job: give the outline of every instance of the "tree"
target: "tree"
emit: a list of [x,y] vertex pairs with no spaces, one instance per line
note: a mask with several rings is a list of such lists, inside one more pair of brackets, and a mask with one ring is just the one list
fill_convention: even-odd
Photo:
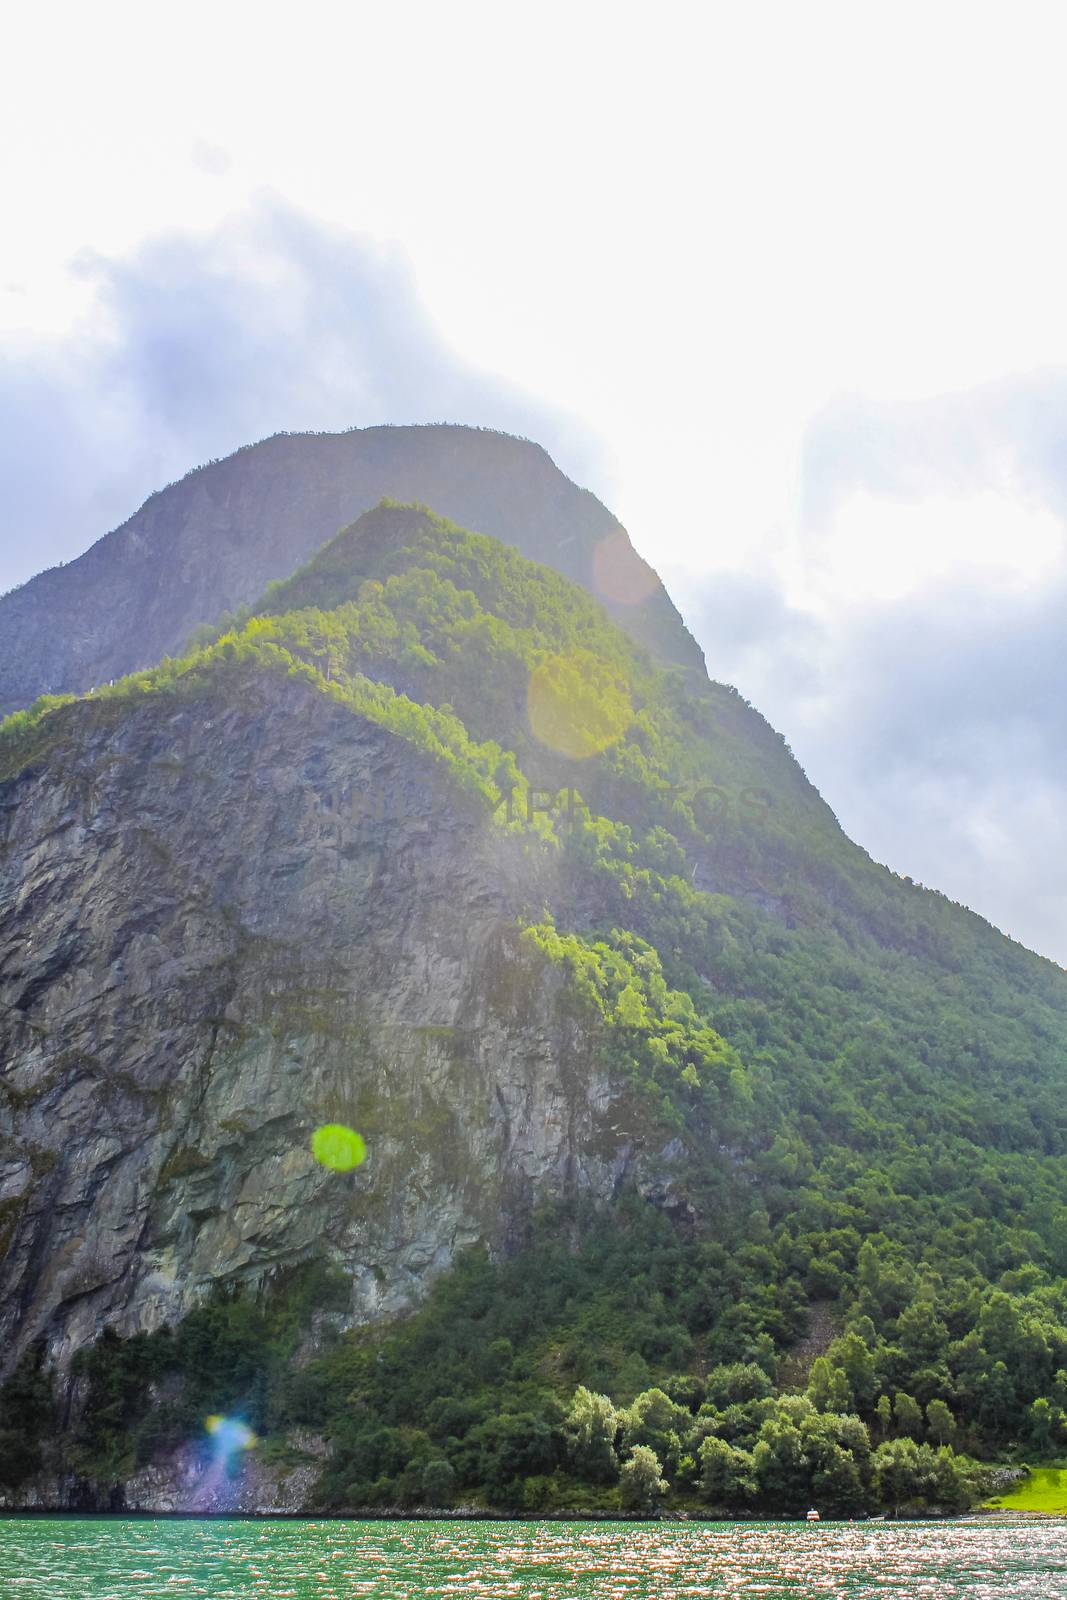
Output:
[[649,1026],[648,1014],[638,989],[631,983],[625,986],[619,995],[616,1010],[616,1020],[621,1026],[641,1028]]
[[678,1406],[660,1388],[653,1388],[637,1396],[629,1408],[620,1415],[624,1445],[630,1449],[638,1445],[645,1445],[656,1453],[657,1457],[673,1469],[677,1464],[683,1440],[692,1427],[693,1418],[686,1408]]
[[623,1465],[620,1472],[620,1502],[623,1509],[644,1516],[653,1516],[657,1514],[661,1502],[669,1487],[662,1475],[659,1461],[654,1452],[646,1446],[636,1445],[631,1456]]
[[928,1501],[945,1511],[965,1511],[989,1491],[989,1473],[968,1457],[954,1454],[950,1446],[941,1446],[936,1453],[936,1457],[929,1470]]
[[1047,1398],[1039,1397],[1030,1406],[1028,1415],[1030,1439],[1035,1450],[1043,1454],[1051,1449],[1055,1413]]
[[777,1371],[777,1356],[775,1344],[771,1335],[765,1332],[759,1335],[754,1343],[752,1354],[755,1363],[773,1380]]
[[996,1359],[1010,1362],[1017,1352],[1020,1335],[1020,1325],[1018,1312],[1009,1296],[1001,1291],[994,1291],[980,1311],[978,1326],[985,1349]]
[[615,1394],[622,1400],[630,1399],[647,1389],[650,1378],[650,1370],[647,1363],[638,1351],[631,1350],[624,1360],[618,1371],[615,1384]]
[[713,1435],[703,1441],[698,1452],[701,1470],[700,1483],[704,1498],[713,1505],[731,1507],[741,1505],[751,1498],[755,1491],[752,1457],[749,1452],[735,1448],[724,1440]]
[[844,1368],[833,1366],[827,1357],[819,1356],[812,1365],[807,1393],[813,1404],[820,1412],[843,1413],[851,1411],[855,1403],[851,1386]]
[[935,1398],[928,1403],[926,1409],[927,1426],[931,1438],[939,1445],[951,1444],[955,1440],[956,1424],[951,1410],[943,1400]]
[[707,1397],[709,1402],[721,1410],[732,1404],[740,1404],[764,1398],[772,1393],[773,1384],[763,1365],[754,1362],[716,1366],[707,1378]]
[[51,1375],[44,1368],[44,1345],[40,1342],[25,1353],[0,1390],[0,1483],[16,1486],[41,1468],[41,1441],[51,1433],[54,1423],[54,1401]]
[[783,1410],[775,1416],[767,1419],[763,1424],[753,1451],[753,1464],[761,1498],[773,1509],[798,1509],[804,1501],[810,1501],[810,1467],[804,1452],[804,1442],[799,1428]]
[[922,1438],[923,1420],[922,1411],[917,1401],[910,1395],[903,1391],[898,1391],[894,1398],[894,1418],[899,1432],[917,1441]]
[[515,1356],[510,1339],[500,1338],[490,1342],[485,1353],[485,1375],[490,1382],[500,1382],[506,1377]]
[[422,1491],[425,1502],[429,1507],[443,1508],[451,1505],[455,1486],[455,1472],[448,1460],[444,1458],[436,1458],[427,1462],[422,1472]]
[[888,1440],[880,1445],[873,1455],[874,1488],[880,1502],[892,1511],[893,1516],[899,1515],[901,1507],[915,1498],[919,1467],[916,1443],[911,1438]]
[[921,1299],[912,1302],[899,1317],[897,1324],[897,1341],[903,1349],[912,1368],[935,1364],[948,1343],[948,1330],[945,1324],[937,1315],[934,1307],[929,1300]]
[[579,1385],[564,1423],[568,1462],[578,1476],[592,1483],[609,1483],[617,1480],[619,1467],[615,1449],[615,1442],[619,1424],[617,1414],[610,1399]]
[[[845,1374],[852,1392],[854,1404],[864,1413],[868,1411],[873,1402],[875,1383],[875,1362],[869,1346],[859,1331],[852,1329],[833,1341],[827,1352],[827,1359],[833,1367],[840,1368]],[[865,1317],[861,1322],[871,1330],[872,1342],[876,1336],[872,1324]]]
[[690,1374],[676,1374],[662,1381],[661,1386],[663,1390],[674,1403],[695,1413],[705,1398],[706,1388],[704,1381]]
[[884,1440],[889,1436],[892,1420],[892,1404],[888,1395],[882,1394],[878,1399],[875,1409],[877,1427],[880,1437]]
[[498,1504],[512,1502],[518,1497],[517,1483],[528,1476],[550,1472],[555,1463],[556,1434],[542,1417],[532,1413],[509,1413],[505,1412],[482,1423],[471,1435],[480,1444],[479,1475],[492,1501]]
[[804,1455],[810,1474],[810,1494],[812,1502],[838,1514],[853,1513],[867,1509],[870,1447],[866,1429],[859,1417],[820,1413],[803,1418],[800,1424]]
[[1016,1405],[1016,1387],[1011,1373],[1006,1363],[999,1359],[994,1362],[992,1369],[985,1374],[981,1387],[981,1412],[984,1421],[995,1431],[1003,1429]]

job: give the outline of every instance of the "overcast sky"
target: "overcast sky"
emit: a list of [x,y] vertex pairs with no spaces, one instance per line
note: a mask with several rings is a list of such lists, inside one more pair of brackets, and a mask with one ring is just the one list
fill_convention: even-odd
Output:
[[669,5],[629,13],[616,4],[320,6],[108,6],[8,17],[0,121],[5,243],[0,263],[0,589],[80,552],[160,485],[202,460],[277,429],[443,419],[481,422],[533,435],[624,518],[639,549],[662,571],[717,676],[736,683],[780,728],[853,837],[890,865],[967,902],[1024,942],[1067,964],[1067,758],[1063,639],[1067,612],[1067,245],[1062,200],[1066,121],[1063,10],[1055,4]]

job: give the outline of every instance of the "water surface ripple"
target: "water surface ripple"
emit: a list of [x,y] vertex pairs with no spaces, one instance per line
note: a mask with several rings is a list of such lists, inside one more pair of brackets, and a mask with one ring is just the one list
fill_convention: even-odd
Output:
[[275,1600],[411,1600],[417,1596],[457,1600],[561,1600],[587,1596],[613,1600],[680,1600],[692,1596],[723,1596],[906,1600],[1067,1600],[1067,1522],[973,1519],[947,1523],[805,1524],[787,1523],[698,1524],[240,1521],[191,1521],[55,1518],[0,1520],[0,1595],[5,1600],[212,1600],[262,1596]]

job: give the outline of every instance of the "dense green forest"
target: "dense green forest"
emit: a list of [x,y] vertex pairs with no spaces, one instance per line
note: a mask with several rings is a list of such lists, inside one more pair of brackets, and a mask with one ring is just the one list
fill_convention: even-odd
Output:
[[401,1322],[343,1333],[344,1274],[327,1262],[267,1285],[257,1301],[219,1291],[178,1328],[123,1341],[109,1335],[77,1358],[84,1404],[72,1427],[61,1430],[37,1356],[28,1357],[0,1393],[0,1473],[25,1479],[50,1451],[88,1482],[108,1485],[199,1430],[206,1414],[238,1415],[283,1460],[295,1428],[329,1440],[318,1498],[324,1507],[480,1504],[492,1508],[759,1511],[965,1506],[983,1491],[982,1461],[1048,1457],[1067,1445],[1067,1137],[1063,1105],[1067,978],[963,909],[886,871],[848,841],[779,738],[734,691],[655,664],[574,584],[420,508],[382,504],[245,615],[203,631],[183,657],[73,703],[44,701],[0,727],[0,776],[43,758],[68,717],[116,718],[142,696],[227,697],[266,673],[295,678],[434,757],[443,790],[477,797],[506,848],[551,861],[551,891],[515,931],[527,959],[559,969],[572,1004],[647,1117],[650,1147],[668,1150],[656,1196],[626,1193],[602,1212],[581,1203],[535,1215],[517,1258],[464,1254],[417,1311]]

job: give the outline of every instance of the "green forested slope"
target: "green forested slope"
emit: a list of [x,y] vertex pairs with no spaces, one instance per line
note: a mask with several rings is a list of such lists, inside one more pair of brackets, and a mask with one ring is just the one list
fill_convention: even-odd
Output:
[[[655,664],[576,585],[420,508],[382,504],[226,631],[177,660],[71,706],[44,702],[0,729],[0,774],[43,758],[64,717],[120,717],[134,696],[239,697],[251,674],[290,674],[436,757],[445,795],[456,784],[485,801],[485,824],[544,857],[545,901],[524,908],[522,948],[565,973],[574,1013],[597,1030],[605,1057],[646,1106],[651,1179],[606,1212],[575,1205],[534,1219],[526,1250],[512,1261],[465,1257],[405,1323],[346,1335],[294,1370],[302,1323],[337,1290],[326,1268],[254,1305],[224,1296],[172,1333],[103,1343],[82,1358],[90,1401],[66,1449],[75,1468],[103,1482],[186,1436],[204,1411],[239,1413],[270,1438],[298,1425],[323,1431],[334,1446],[319,1492],[327,1505],[442,1503],[453,1498],[525,1507],[647,1505],[669,1493],[680,1503],[771,1509],[966,1502],[971,1478],[949,1447],[989,1457],[1014,1448],[1043,1453],[1067,1442],[1067,1132],[1063,1110],[1067,977],[958,906],[892,875],[845,838],[777,734],[731,690]],[[0,1400],[0,1425],[16,1432],[41,1392],[27,1367]]]

